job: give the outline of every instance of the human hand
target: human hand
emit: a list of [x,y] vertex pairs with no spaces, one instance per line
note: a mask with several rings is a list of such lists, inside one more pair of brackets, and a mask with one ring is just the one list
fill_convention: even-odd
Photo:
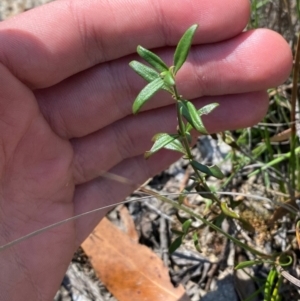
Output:
[[[57,1],[15,17],[0,24],[0,185],[0,246],[38,229],[89,210],[116,203],[129,194],[133,188],[98,177],[102,171],[110,171],[140,183],[162,170],[178,158],[176,153],[162,151],[146,161],[141,154],[151,146],[151,137],[158,132],[171,132],[176,125],[174,110],[170,99],[163,94],[157,94],[156,100],[137,116],[131,116],[132,101],[145,83],[128,67],[128,62],[135,58],[136,45],[140,44],[147,48],[159,48],[158,54],[170,62],[173,49],[168,46],[175,46],[183,32],[192,24],[199,23],[189,59],[178,75],[180,93],[193,100],[197,108],[211,102],[217,102],[221,105],[205,120],[206,127],[212,132],[251,126],[262,118],[268,107],[267,88],[278,85],[286,79],[291,69],[292,59],[289,47],[279,35],[267,30],[260,30],[242,33],[249,16],[249,0],[147,1],[70,1]],[[1,291],[0,300],[52,300],[75,250],[93,229],[104,215],[103,211],[53,229],[0,252],[0,275]]]

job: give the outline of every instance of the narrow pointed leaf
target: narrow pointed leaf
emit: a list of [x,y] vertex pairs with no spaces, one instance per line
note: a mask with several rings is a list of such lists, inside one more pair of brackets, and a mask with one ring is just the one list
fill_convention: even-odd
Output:
[[276,277],[277,273],[276,269],[273,267],[269,272],[265,285],[264,291],[264,295],[265,299],[263,300],[270,300],[271,297],[273,284]]
[[159,133],[154,136],[152,140],[154,140],[155,141],[150,151],[145,152],[144,158],[148,158],[155,153],[173,141],[179,136],[177,135],[172,135],[165,133]]
[[182,230],[185,236],[187,234],[189,229],[192,224],[192,220],[190,219],[186,220],[182,225]]
[[[206,188],[204,188],[201,184],[197,184],[199,185],[195,186],[195,189],[203,198],[213,201],[215,200],[215,197],[213,193],[212,192],[210,193],[206,193],[208,192]],[[203,192],[205,192],[205,194],[200,194]]]
[[166,71],[170,70],[169,69],[166,64],[162,61],[162,59],[155,54],[149,50],[141,46],[138,46],[137,49],[138,54],[153,67],[160,72]]
[[186,152],[181,142],[177,139],[175,139],[175,140],[171,142],[164,146],[164,148],[170,150],[177,151],[186,155]]
[[237,213],[230,208],[228,206],[226,202],[221,202],[221,209],[223,213],[227,216],[237,219],[241,218],[240,217]]
[[241,269],[255,265],[260,264],[263,262],[261,261],[256,260],[252,260],[250,261],[245,261],[238,264],[235,268],[236,270]]
[[[215,108],[219,106],[219,104],[217,103],[212,103],[210,104],[209,104],[201,108],[197,111],[199,116],[206,115],[212,112]],[[186,127],[186,130],[189,131],[194,127],[189,123],[188,123]],[[207,134],[207,131],[205,127],[204,128],[205,132],[203,133]],[[201,121],[201,118],[200,119]]]
[[198,131],[201,133],[206,134],[208,133],[198,113],[198,112],[195,107],[190,101],[186,102],[189,114],[192,120],[192,121],[191,125]]
[[[160,78],[160,74],[156,71],[150,67],[146,65],[134,60],[129,63],[130,67],[139,75],[148,82],[151,82],[158,78]],[[166,84],[161,88],[163,89],[171,93],[172,93],[172,91]]]
[[144,87],[140,92],[134,102],[133,105],[132,109],[134,114],[136,114],[147,101],[157,92],[164,86],[164,82],[161,78],[157,78]]
[[[193,104],[189,101],[181,101],[180,105],[182,114],[191,126],[199,132],[203,134],[207,134],[208,133],[199,115],[197,110]],[[187,127],[187,130],[189,130],[189,127]]]
[[215,108],[219,106],[219,104],[217,103],[212,103],[210,104],[209,104],[203,107],[198,110],[198,114],[199,116],[204,115],[206,115],[212,112]]
[[180,236],[176,238],[171,244],[169,248],[169,253],[171,254],[175,252],[180,246],[182,243],[182,236]]
[[186,125],[186,131],[188,132],[192,130],[193,128],[193,126],[188,122]]
[[193,168],[194,167],[198,170],[208,175],[215,177],[219,179],[223,179],[224,178],[224,174],[222,172],[219,168],[218,166],[214,165],[210,167],[207,166],[200,163],[196,161],[192,160],[191,164],[192,164]]
[[129,63],[130,67],[139,75],[146,80],[146,81],[151,82],[156,79],[160,77],[159,73],[150,67],[146,65],[134,60]]
[[178,230],[174,228],[171,228],[171,232],[174,234],[181,236],[185,234],[183,232]]
[[181,38],[176,48],[174,56],[174,64],[175,68],[174,69],[174,73],[176,74],[186,60],[187,57],[190,49],[193,37],[198,26],[199,25],[195,24],[190,27],[184,34]]
[[201,249],[199,241],[198,234],[195,232],[193,235],[193,239],[194,245],[196,249],[199,253],[201,253]]
[[190,126],[192,126],[191,123],[193,122],[189,112],[188,110],[187,103],[186,105],[187,101],[182,101],[179,103],[181,115],[183,115],[185,118],[190,124]]

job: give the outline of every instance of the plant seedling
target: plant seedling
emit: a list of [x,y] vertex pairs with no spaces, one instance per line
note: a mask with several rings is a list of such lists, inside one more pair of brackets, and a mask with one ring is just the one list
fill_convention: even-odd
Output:
[[[183,97],[178,93],[176,81],[176,75],[187,59],[191,46],[194,35],[199,25],[194,24],[183,34],[175,50],[173,61],[173,65],[169,67],[159,56],[147,49],[141,46],[137,46],[137,52],[150,66],[146,65],[137,61],[130,62],[131,68],[139,75],[149,83],[140,91],[133,104],[132,108],[133,114],[137,114],[141,109],[158,91],[162,90],[168,92],[174,100],[176,107],[178,124],[177,129],[177,133],[158,133],[151,139],[154,143],[151,149],[145,153],[145,158],[148,158],[163,148],[179,152],[188,160],[195,173],[195,181],[196,185],[194,187],[199,193],[204,192],[209,193],[208,197],[214,201],[219,202],[215,195],[211,192],[205,181],[203,174],[221,179],[225,177],[217,165],[207,166],[196,161],[191,151],[191,131],[194,130],[203,135],[208,134],[201,117],[208,114],[214,110],[218,105],[217,103],[209,104],[197,110],[193,103]],[[178,238],[175,244],[178,248],[182,238]],[[177,248],[171,248],[173,252]]]
[[154,143],[151,149],[145,153],[145,158],[148,158],[158,151],[163,148],[179,152],[183,154],[190,163],[195,172],[199,184],[198,189],[208,191],[210,191],[207,186],[201,173],[221,179],[224,177],[220,169],[215,165],[210,167],[197,162],[194,158],[191,152],[191,132],[193,129],[202,134],[209,134],[202,121],[201,116],[209,113],[215,109],[218,105],[216,102],[205,106],[197,110],[192,102],[183,98],[177,91],[176,79],[176,75],[186,60],[192,43],[193,37],[199,25],[195,24],[190,27],[182,36],[175,50],[172,66],[168,67],[166,63],[157,55],[141,46],[137,46],[137,52],[150,66],[144,64],[137,61],[130,62],[130,65],[134,71],[149,83],[140,91],[133,104],[132,108],[133,114],[137,114],[141,109],[150,99],[154,95],[161,90],[168,92],[174,100],[177,110],[177,118],[178,122],[177,133],[158,133],[152,139]]

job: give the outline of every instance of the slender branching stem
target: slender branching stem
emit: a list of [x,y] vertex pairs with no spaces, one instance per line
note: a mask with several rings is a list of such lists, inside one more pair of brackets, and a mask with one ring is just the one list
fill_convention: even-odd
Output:
[[[192,154],[184,126],[182,115],[180,112],[180,108],[179,104],[182,99],[178,92],[176,85],[173,88],[174,93],[174,97],[176,101],[177,116],[179,128],[180,135],[184,146],[186,151],[187,157],[190,163],[193,159],[194,158]],[[192,167],[194,171],[198,181],[207,192],[210,192],[216,202],[218,203],[220,202],[219,200],[211,191],[202,175],[200,173],[192,164],[190,164]]]

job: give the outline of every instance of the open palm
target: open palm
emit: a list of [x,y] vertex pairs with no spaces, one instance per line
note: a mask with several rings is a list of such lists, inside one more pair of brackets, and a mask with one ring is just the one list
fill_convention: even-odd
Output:
[[[132,100],[144,84],[128,67],[128,62],[135,57],[136,46],[140,44],[148,48],[158,48],[158,53],[168,61],[180,36],[191,24],[200,23],[188,62],[178,75],[180,93],[193,100],[198,107],[210,102],[217,102],[221,105],[205,120],[207,128],[212,132],[249,126],[260,120],[266,111],[268,98],[265,90],[282,82],[289,74],[292,60],[289,48],[282,38],[273,32],[263,30],[241,33],[249,17],[249,4],[247,0],[147,1],[82,1],[57,1],[0,23],[0,246],[38,229],[80,213],[117,202],[130,193],[133,188],[98,177],[105,171],[110,171],[141,183],[167,166],[178,157],[175,153],[163,151],[146,162],[141,154],[150,147],[152,136],[157,132],[174,130],[176,123],[172,100],[162,94],[158,94],[155,101],[138,116],[131,116]],[[0,253],[0,300],[52,300],[74,252],[106,212],[101,212],[63,225],[27,240]],[[269,55],[275,48],[277,52],[273,58]]]

